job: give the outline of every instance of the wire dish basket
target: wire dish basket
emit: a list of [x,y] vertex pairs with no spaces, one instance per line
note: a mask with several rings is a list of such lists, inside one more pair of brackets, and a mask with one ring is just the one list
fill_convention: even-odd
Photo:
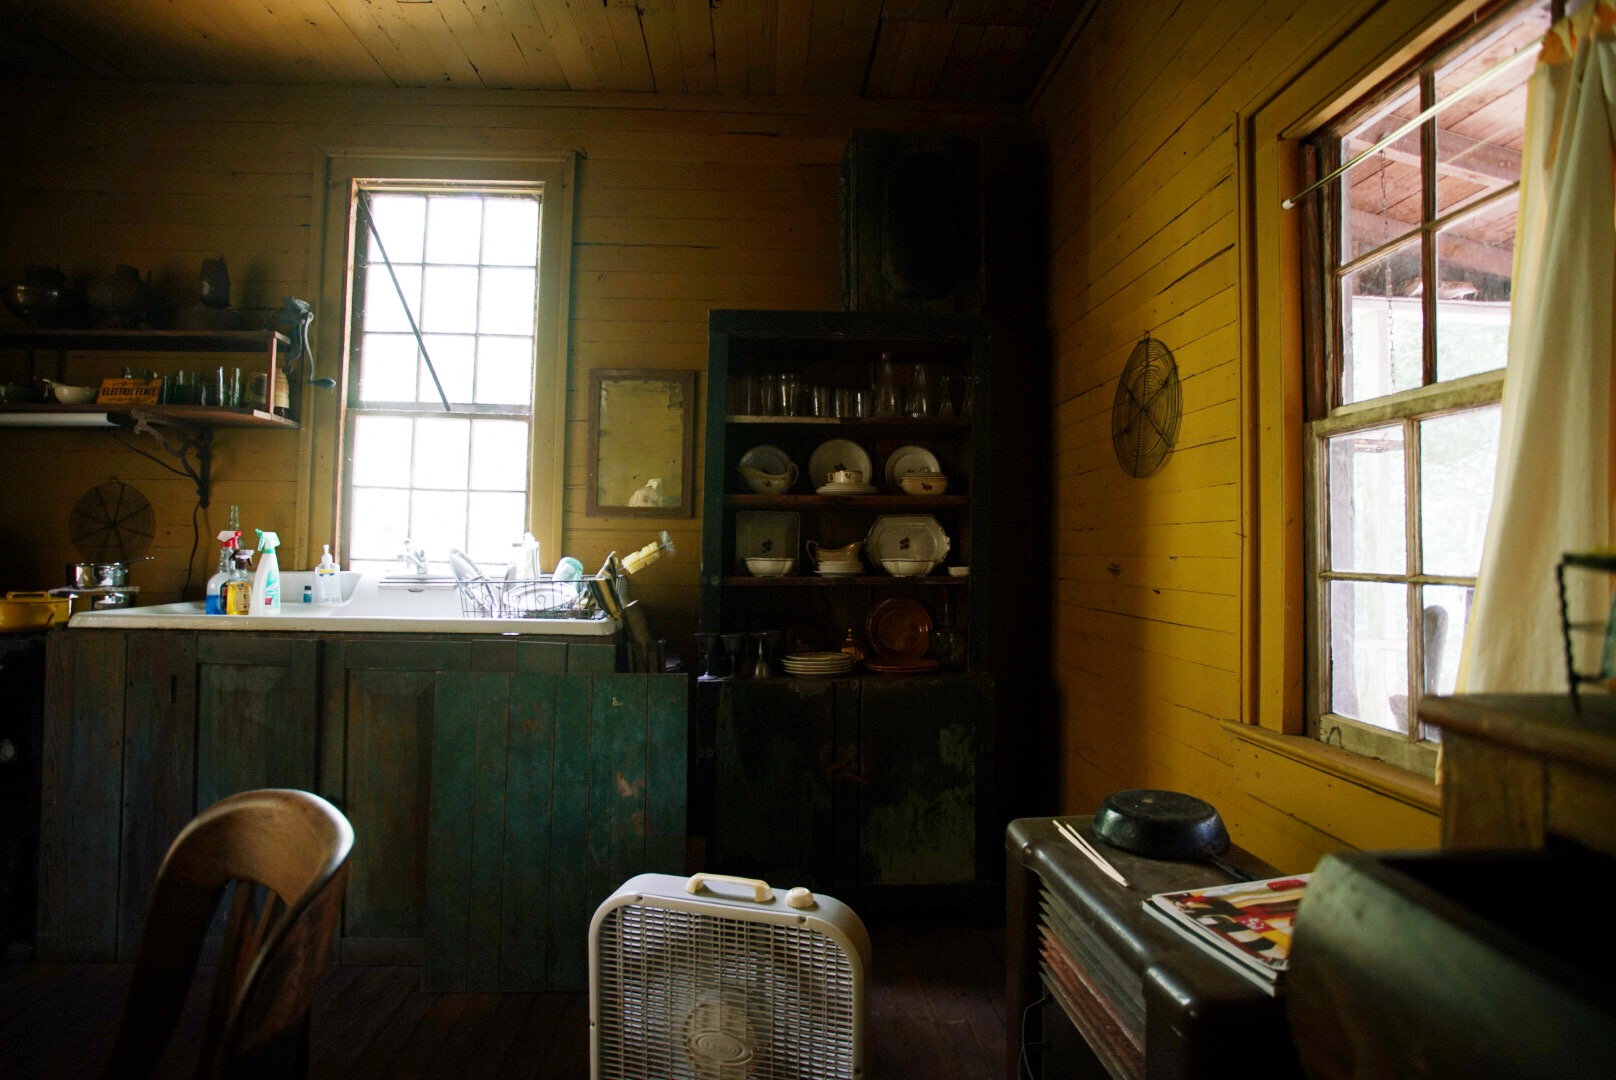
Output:
[[456,582],[463,615],[471,617],[502,618],[594,618],[599,613],[585,608],[582,603],[586,593],[583,580],[555,580],[547,575],[538,579],[491,580],[486,578],[475,578]]

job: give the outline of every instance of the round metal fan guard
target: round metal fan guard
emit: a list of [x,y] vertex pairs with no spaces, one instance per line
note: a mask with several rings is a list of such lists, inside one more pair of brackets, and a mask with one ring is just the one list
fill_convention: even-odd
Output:
[[75,548],[84,560],[100,563],[129,563],[143,557],[149,549],[155,534],[155,516],[152,508],[143,494],[133,487],[116,480],[109,480],[92,489],[79,498],[69,515],[69,537]]
[[1117,460],[1125,472],[1134,477],[1146,477],[1161,467],[1176,444],[1182,413],[1181,387],[1174,356],[1164,343],[1147,335],[1133,349],[1119,379],[1112,415],[1112,438]]

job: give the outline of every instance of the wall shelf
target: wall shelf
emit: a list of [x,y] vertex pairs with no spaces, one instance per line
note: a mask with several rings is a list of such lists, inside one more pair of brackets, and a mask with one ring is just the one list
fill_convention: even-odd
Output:
[[724,500],[726,506],[751,509],[839,509],[881,511],[904,511],[921,512],[940,509],[963,509],[969,505],[971,497],[963,495],[924,496],[898,495],[783,495],[728,494]]
[[[301,381],[288,374],[288,416],[281,416],[267,408],[149,404],[133,405],[22,403],[0,405],[0,426],[44,428],[87,427],[125,428],[152,437],[195,483],[200,507],[207,508],[210,498],[213,430],[220,427],[298,430],[296,407],[301,397]],[[23,331],[0,331],[0,349],[20,349],[25,351],[29,383],[34,382],[36,353],[42,349],[55,352],[57,382],[68,352],[214,354],[255,354],[265,358],[265,401],[274,402],[280,345],[290,345],[290,338],[273,330],[219,331],[210,330],[34,329]]]
[[[195,427],[220,428],[227,427],[296,430],[300,427],[296,421],[258,409],[184,405],[65,405],[57,403],[0,404],[0,426],[33,427],[133,426],[140,417]],[[98,417],[104,418],[104,425],[86,424]]]

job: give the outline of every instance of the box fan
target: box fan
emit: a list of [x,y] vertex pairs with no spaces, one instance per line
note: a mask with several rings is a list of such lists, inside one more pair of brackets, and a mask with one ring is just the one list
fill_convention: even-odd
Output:
[[689,878],[645,873],[630,879],[596,910],[589,932],[589,998],[592,1080],[855,1080],[862,1076],[869,938],[859,917],[839,901],[797,887],[780,897],[763,881],[704,873]]

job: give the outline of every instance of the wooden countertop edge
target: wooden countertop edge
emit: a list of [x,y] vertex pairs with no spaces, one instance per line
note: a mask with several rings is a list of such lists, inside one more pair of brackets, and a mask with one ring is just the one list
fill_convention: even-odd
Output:
[[1306,736],[1280,734],[1258,726],[1231,721],[1222,721],[1222,727],[1234,738],[1327,773],[1418,809],[1440,814],[1442,799],[1440,786],[1392,766],[1329,746]]
[[1616,774],[1616,700],[1606,693],[1584,692],[1581,712],[1573,708],[1569,694],[1483,693],[1428,698],[1421,704],[1422,718],[1450,733],[1608,774]]

